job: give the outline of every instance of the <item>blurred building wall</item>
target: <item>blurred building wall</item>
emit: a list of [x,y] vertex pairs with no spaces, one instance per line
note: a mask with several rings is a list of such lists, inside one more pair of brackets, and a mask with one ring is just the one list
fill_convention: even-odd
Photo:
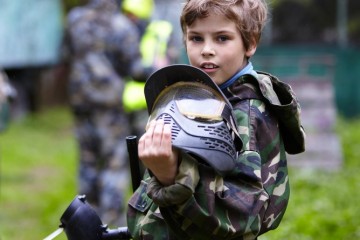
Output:
[[60,0],[0,0],[0,65],[4,68],[12,68],[47,65],[57,63],[59,56],[59,47],[61,42],[63,30],[62,17],[62,6]]
[[[66,84],[63,77],[57,76],[58,72],[58,64],[61,59],[61,46],[63,39],[63,11],[62,0],[0,0],[0,66],[7,74],[11,83],[17,91],[17,96],[11,104],[11,112],[13,117],[21,117],[27,113],[39,110],[41,106],[53,102],[59,102],[59,96],[64,97],[64,89]],[[63,94],[54,94],[61,92]]]

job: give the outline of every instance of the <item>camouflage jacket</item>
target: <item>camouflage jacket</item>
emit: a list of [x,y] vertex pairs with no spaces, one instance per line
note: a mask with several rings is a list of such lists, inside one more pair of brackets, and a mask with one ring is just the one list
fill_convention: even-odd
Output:
[[182,159],[174,185],[166,187],[161,186],[154,177],[151,178],[149,174],[145,174],[140,186],[130,199],[128,209],[128,226],[130,231],[135,239],[255,239],[260,235],[278,226],[286,209],[290,193],[287,167],[286,152],[293,154],[303,152],[305,147],[305,135],[300,122],[300,108],[296,98],[289,85],[281,82],[273,76],[259,72],[257,79],[251,75],[243,75],[233,84],[223,91],[233,105],[235,115],[237,119],[239,132],[243,142],[243,147],[236,162],[236,168],[228,175],[224,177],[219,176],[210,168],[197,162],[189,155],[182,153]]

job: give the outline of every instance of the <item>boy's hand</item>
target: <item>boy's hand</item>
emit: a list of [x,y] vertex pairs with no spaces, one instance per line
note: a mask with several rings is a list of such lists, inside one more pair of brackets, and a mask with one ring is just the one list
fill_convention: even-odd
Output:
[[178,151],[172,148],[171,137],[171,126],[168,124],[164,124],[163,120],[151,121],[147,130],[143,136],[139,140],[138,150],[139,158],[143,163],[155,176],[162,185],[167,186],[173,184],[178,170]]

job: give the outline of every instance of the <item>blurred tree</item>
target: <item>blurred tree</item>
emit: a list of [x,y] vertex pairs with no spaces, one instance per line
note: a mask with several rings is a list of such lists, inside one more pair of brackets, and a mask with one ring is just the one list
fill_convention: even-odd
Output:
[[312,44],[323,43],[336,44],[337,39],[336,36],[336,1],[320,0],[309,0],[305,1],[295,0],[277,0],[273,6],[272,18],[273,30],[273,43],[287,44],[292,43],[301,43]]
[[[267,0],[270,6],[272,14],[271,19],[272,24],[271,29],[271,40],[272,44],[323,44],[336,45],[338,40],[337,21],[337,2],[342,0]],[[360,46],[360,0],[347,0],[347,15],[348,37],[350,45]],[[88,0],[63,0],[65,12],[74,7],[86,3]]]
[[348,18],[349,16],[348,23],[348,27],[350,43],[353,45],[355,45],[359,46],[360,44],[360,1],[358,0],[348,0],[349,4],[348,9]]
[[[338,44],[339,31],[338,30],[338,2],[344,0],[336,0],[332,1],[324,0],[268,0],[272,13],[271,22],[272,20],[272,44],[324,44],[334,45]],[[360,1],[356,0],[347,0],[346,11],[342,17],[346,17],[345,22],[347,29],[346,33],[351,45],[360,46]]]
[[62,0],[63,2],[64,8],[66,13],[68,13],[69,10],[74,7],[77,6],[85,4],[88,0]]

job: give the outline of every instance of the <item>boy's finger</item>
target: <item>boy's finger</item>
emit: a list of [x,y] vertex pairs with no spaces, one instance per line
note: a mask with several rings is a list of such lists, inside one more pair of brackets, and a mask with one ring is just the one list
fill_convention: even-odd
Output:
[[159,119],[157,120],[153,120],[148,123],[145,128],[146,131],[149,131],[151,127],[152,131],[158,123],[164,123],[163,119]]
[[159,145],[161,145],[162,140],[163,136],[164,128],[164,124],[163,120],[157,120],[154,128],[153,135],[153,140],[154,144]]
[[162,146],[171,147],[171,125],[169,124],[164,124],[163,131],[162,145]]
[[153,120],[147,124],[146,127],[146,131],[149,131],[150,127],[152,130],[155,126],[156,122],[156,120]]

